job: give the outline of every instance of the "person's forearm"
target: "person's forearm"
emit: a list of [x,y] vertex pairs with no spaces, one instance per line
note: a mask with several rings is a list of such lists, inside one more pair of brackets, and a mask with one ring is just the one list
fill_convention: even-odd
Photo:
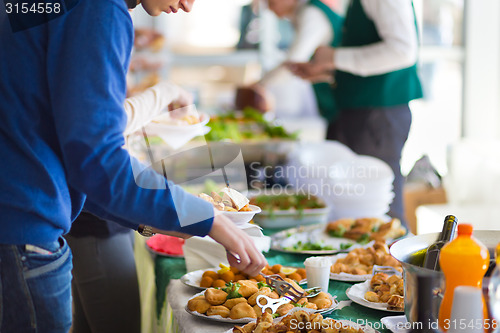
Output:
[[138,130],[143,126],[147,125],[150,121],[162,112],[171,103],[179,97],[179,88],[175,85],[168,82],[163,82],[154,86],[135,96],[127,98],[124,104],[124,108],[127,115],[127,125],[124,134],[126,136]]
[[[287,57],[286,61],[295,62],[306,62],[311,59],[316,49],[320,46],[329,44],[333,38],[334,34],[330,23],[327,17],[317,8],[313,6],[305,6],[299,14],[296,20],[295,31],[295,37],[287,53]],[[283,63],[265,74],[259,83],[263,85],[267,85],[282,82],[286,82],[294,76]]]

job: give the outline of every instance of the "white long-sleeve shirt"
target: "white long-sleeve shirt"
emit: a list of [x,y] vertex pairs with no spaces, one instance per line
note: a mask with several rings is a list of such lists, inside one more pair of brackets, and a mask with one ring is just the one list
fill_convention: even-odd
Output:
[[367,76],[383,74],[409,67],[417,62],[418,43],[417,38],[416,27],[414,23],[414,15],[411,0],[361,0],[361,4],[366,14],[374,23],[379,35],[383,39],[379,42],[368,45],[357,47],[344,47],[336,48],[334,55],[334,61],[336,69],[360,76]]
[[[299,62],[308,62],[318,47],[325,45],[329,45],[333,39],[334,35],[331,24],[328,18],[318,7],[306,4],[298,8],[292,21],[295,31],[295,37],[287,53],[286,61]],[[292,76],[291,72],[282,64],[265,74],[259,83],[264,86],[270,84],[285,82]]]
[[162,82],[154,86],[135,96],[126,99],[124,105],[125,111],[127,115],[127,124],[124,132],[124,136],[127,136],[138,130],[143,126],[147,125],[150,121],[161,113],[165,108],[179,97],[180,92],[180,88],[177,86],[168,82]]

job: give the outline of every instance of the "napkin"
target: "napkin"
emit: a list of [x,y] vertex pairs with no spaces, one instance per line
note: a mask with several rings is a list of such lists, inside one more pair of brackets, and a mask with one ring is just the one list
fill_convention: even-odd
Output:
[[[220,263],[228,264],[225,248],[207,235],[206,237],[192,237],[186,240],[183,248],[187,272],[203,269],[218,267]],[[239,227],[250,236],[259,251],[264,252],[270,251],[271,238],[267,236],[264,236],[259,226],[248,223]]]

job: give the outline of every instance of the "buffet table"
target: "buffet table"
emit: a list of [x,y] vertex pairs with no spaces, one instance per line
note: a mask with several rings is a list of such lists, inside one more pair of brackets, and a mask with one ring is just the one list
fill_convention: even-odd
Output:
[[[189,298],[199,291],[183,284],[178,280],[186,271],[184,259],[158,256],[152,254],[146,250],[144,239],[138,238],[136,253],[141,289],[141,297],[143,317],[142,332],[183,332],[187,333],[198,332],[212,332],[223,333],[234,325],[214,322],[197,318],[186,312],[185,307]],[[383,333],[391,332],[381,327],[380,318],[397,314],[370,309],[351,302],[351,305],[334,311],[327,316],[336,319],[345,319],[368,325]],[[270,265],[278,264],[303,267],[303,263],[307,255],[286,254],[271,250],[265,255]],[[353,284],[351,283],[330,280],[329,292],[340,301],[348,300],[345,291]]]

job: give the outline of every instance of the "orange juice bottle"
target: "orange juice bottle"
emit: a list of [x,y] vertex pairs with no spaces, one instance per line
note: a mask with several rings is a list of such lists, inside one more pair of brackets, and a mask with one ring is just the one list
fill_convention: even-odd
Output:
[[[439,326],[445,332],[456,324],[450,322],[450,318],[455,287],[460,286],[471,286],[476,287],[482,290],[482,281],[489,265],[489,253],[487,248],[480,242],[472,236],[473,227],[469,224],[458,224],[458,237],[444,246],[441,251],[439,261],[442,270],[445,276],[445,293],[439,311]],[[488,319],[488,312],[484,297],[483,298],[483,305],[484,319]]]

